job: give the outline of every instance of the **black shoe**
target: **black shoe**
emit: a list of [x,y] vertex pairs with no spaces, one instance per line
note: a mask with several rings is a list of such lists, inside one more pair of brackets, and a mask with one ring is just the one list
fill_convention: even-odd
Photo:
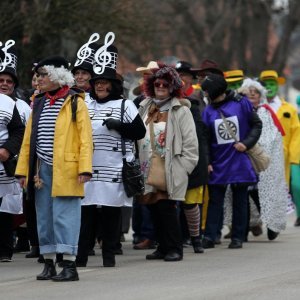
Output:
[[295,227],[299,227],[300,225],[300,217],[298,217],[295,222],[294,225]]
[[64,260],[63,263],[63,270],[57,275],[52,277],[51,279],[56,282],[77,281],[79,280],[79,278],[78,273],[76,267],[76,263],[73,261]]
[[182,255],[178,254],[180,253],[175,252],[171,251],[173,252],[169,252],[164,258],[164,261],[171,262],[177,261],[181,261],[182,259]]
[[279,234],[280,233],[270,230],[272,229],[267,228],[267,235],[269,240],[275,240]]
[[43,255],[39,255],[39,257],[37,261],[39,263],[45,263],[45,261]]
[[103,267],[115,267],[115,260],[107,259],[103,259]]
[[76,267],[86,267],[88,259],[88,257],[79,257],[77,256],[75,261],[76,263]]
[[40,254],[39,251],[39,247],[37,246],[32,246],[30,252],[24,256],[26,257],[24,258],[38,258]]
[[146,255],[146,259],[149,260],[157,260],[164,259],[165,255],[159,251],[157,250],[155,251],[151,254]]
[[194,253],[204,253],[204,249],[202,245],[202,243],[200,237],[191,237],[191,240],[194,251]]
[[95,256],[95,251],[96,250],[92,249],[90,251],[89,249],[88,256]]
[[213,241],[206,238],[204,238],[202,242],[202,245],[204,249],[216,248],[215,247],[215,245]]
[[187,238],[189,239],[185,239],[183,242],[183,248],[190,248],[188,247],[192,246],[192,242],[191,239]]
[[232,240],[228,247],[230,249],[239,249],[243,247],[243,245],[242,241],[238,240]]
[[221,243],[221,238],[219,237],[217,237],[214,242],[215,245],[220,245]]
[[49,259],[46,259],[45,262],[43,272],[38,275],[37,275],[36,279],[39,280],[50,280],[54,275],[55,277],[57,273],[56,272],[55,266],[53,260]]
[[123,255],[123,251],[122,248],[117,248],[119,249],[115,249],[114,252],[115,255]]

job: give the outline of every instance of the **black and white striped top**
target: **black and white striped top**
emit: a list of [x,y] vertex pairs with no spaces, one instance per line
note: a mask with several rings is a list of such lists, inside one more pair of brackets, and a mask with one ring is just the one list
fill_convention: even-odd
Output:
[[52,165],[53,163],[53,152],[54,136],[56,120],[63,103],[65,99],[61,98],[56,100],[54,104],[50,107],[50,99],[46,99],[42,112],[40,116],[38,127],[37,138],[37,144],[36,146],[37,156],[47,164]]

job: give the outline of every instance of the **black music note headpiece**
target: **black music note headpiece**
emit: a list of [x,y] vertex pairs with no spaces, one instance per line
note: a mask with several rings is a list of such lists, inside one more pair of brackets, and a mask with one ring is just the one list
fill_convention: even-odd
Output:
[[72,71],[73,75],[79,69],[81,69],[87,71],[91,74],[92,78],[94,76],[93,69],[94,58],[96,50],[100,47],[99,45],[95,43],[95,42],[99,40],[100,36],[98,33],[93,33],[87,42],[81,46],[77,53],[77,58],[73,68]]
[[5,73],[10,75],[13,79],[15,83],[15,87],[19,86],[18,85],[17,70],[16,72],[17,66],[17,54],[15,46],[15,41],[13,40],[9,40],[4,43],[0,42],[0,73]]
[[95,74],[92,81],[103,78],[104,79],[117,80],[121,81],[116,75],[117,62],[118,54],[118,50],[113,44],[116,35],[112,31],[106,34],[104,41],[104,44],[102,45],[96,50],[94,58],[93,70]]

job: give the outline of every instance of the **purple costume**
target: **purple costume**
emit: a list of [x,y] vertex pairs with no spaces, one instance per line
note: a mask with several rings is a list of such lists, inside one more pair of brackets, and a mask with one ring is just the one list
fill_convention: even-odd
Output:
[[255,183],[259,180],[253,169],[250,161],[246,153],[237,151],[233,146],[236,143],[227,130],[221,116],[220,111],[222,112],[238,140],[242,142],[246,138],[250,131],[251,127],[251,115],[253,111],[252,103],[245,97],[244,97],[238,101],[231,100],[223,103],[220,107],[216,108],[209,104],[204,111],[202,116],[204,123],[208,126],[210,134],[210,163],[213,167],[213,171],[210,175],[209,184],[220,184],[243,183]]

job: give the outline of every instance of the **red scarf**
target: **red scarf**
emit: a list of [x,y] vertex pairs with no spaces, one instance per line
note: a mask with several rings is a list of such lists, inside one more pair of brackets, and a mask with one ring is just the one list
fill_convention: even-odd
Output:
[[47,99],[50,99],[50,106],[52,106],[55,102],[57,99],[64,98],[68,93],[70,89],[68,86],[63,86],[62,88],[57,91],[55,95],[50,95],[47,91],[45,95]]
[[278,118],[275,113],[269,105],[265,104],[261,105],[261,106],[267,109],[270,113],[272,117],[273,121],[275,125],[278,129],[283,137],[284,135],[285,137],[285,133],[283,128]]
[[194,91],[194,90],[193,86],[190,86],[184,93],[185,96],[187,97],[191,95]]

